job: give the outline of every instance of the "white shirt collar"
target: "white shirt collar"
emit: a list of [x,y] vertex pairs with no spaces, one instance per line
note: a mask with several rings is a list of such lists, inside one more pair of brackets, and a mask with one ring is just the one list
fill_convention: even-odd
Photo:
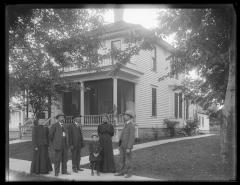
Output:
[[125,123],[128,124],[132,121],[130,120],[129,120]]

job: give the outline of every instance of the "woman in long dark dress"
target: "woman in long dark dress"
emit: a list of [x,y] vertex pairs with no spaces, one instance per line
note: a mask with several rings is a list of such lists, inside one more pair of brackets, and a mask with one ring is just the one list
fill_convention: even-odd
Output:
[[115,167],[112,142],[112,137],[114,134],[114,128],[112,124],[110,122],[109,124],[109,119],[107,115],[108,114],[103,114],[102,118],[102,122],[98,127],[98,129],[99,141],[102,148],[101,156],[102,160],[100,164],[100,172],[107,173],[115,173]]
[[39,174],[47,174],[51,171],[53,170],[49,156],[48,150],[49,142],[49,130],[47,126],[42,125],[42,123],[38,121],[38,119],[34,121],[34,125],[32,133],[33,154],[33,156],[31,164],[30,173]]

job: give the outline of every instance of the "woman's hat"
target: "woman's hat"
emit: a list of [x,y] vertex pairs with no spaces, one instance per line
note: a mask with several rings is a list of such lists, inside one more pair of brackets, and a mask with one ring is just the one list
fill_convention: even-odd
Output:
[[92,133],[91,136],[91,138],[94,136],[98,137],[98,134],[96,133]]
[[109,117],[107,113],[103,113],[102,116],[103,117],[107,117],[107,118],[109,122]]
[[134,113],[132,111],[128,110],[126,110],[125,115],[128,115],[133,118],[134,117]]

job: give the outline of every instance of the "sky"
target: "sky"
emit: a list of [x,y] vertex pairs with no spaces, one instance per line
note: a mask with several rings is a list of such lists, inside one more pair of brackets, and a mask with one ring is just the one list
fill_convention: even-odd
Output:
[[[123,16],[123,20],[126,22],[135,24],[139,24],[148,29],[156,28],[158,24],[157,18],[158,16],[157,12],[160,11],[165,11],[165,9],[155,8],[125,8],[124,11]],[[114,21],[114,19],[113,10],[110,10],[106,12],[104,16],[104,21],[107,23],[113,23]],[[169,43],[170,45],[174,40],[174,35],[172,35],[165,40],[165,41]]]

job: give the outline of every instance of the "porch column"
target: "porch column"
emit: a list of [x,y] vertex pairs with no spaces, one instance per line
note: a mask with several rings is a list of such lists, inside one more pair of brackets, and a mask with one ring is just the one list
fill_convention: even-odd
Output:
[[80,101],[80,111],[81,109],[80,113],[81,117],[82,115],[81,119],[81,123],[84,124],[84,82],[81,82],[81,84],[80,88],[81,86],[80,91],[81,96]]
[[117,79],[115,76],[113,79],[113,108],[116,108],[116,110],[114,110],[114,120],[115,122],[116,136],[115,136],[117,140],[118,138],[118,119],[116,115],[117,115]]

